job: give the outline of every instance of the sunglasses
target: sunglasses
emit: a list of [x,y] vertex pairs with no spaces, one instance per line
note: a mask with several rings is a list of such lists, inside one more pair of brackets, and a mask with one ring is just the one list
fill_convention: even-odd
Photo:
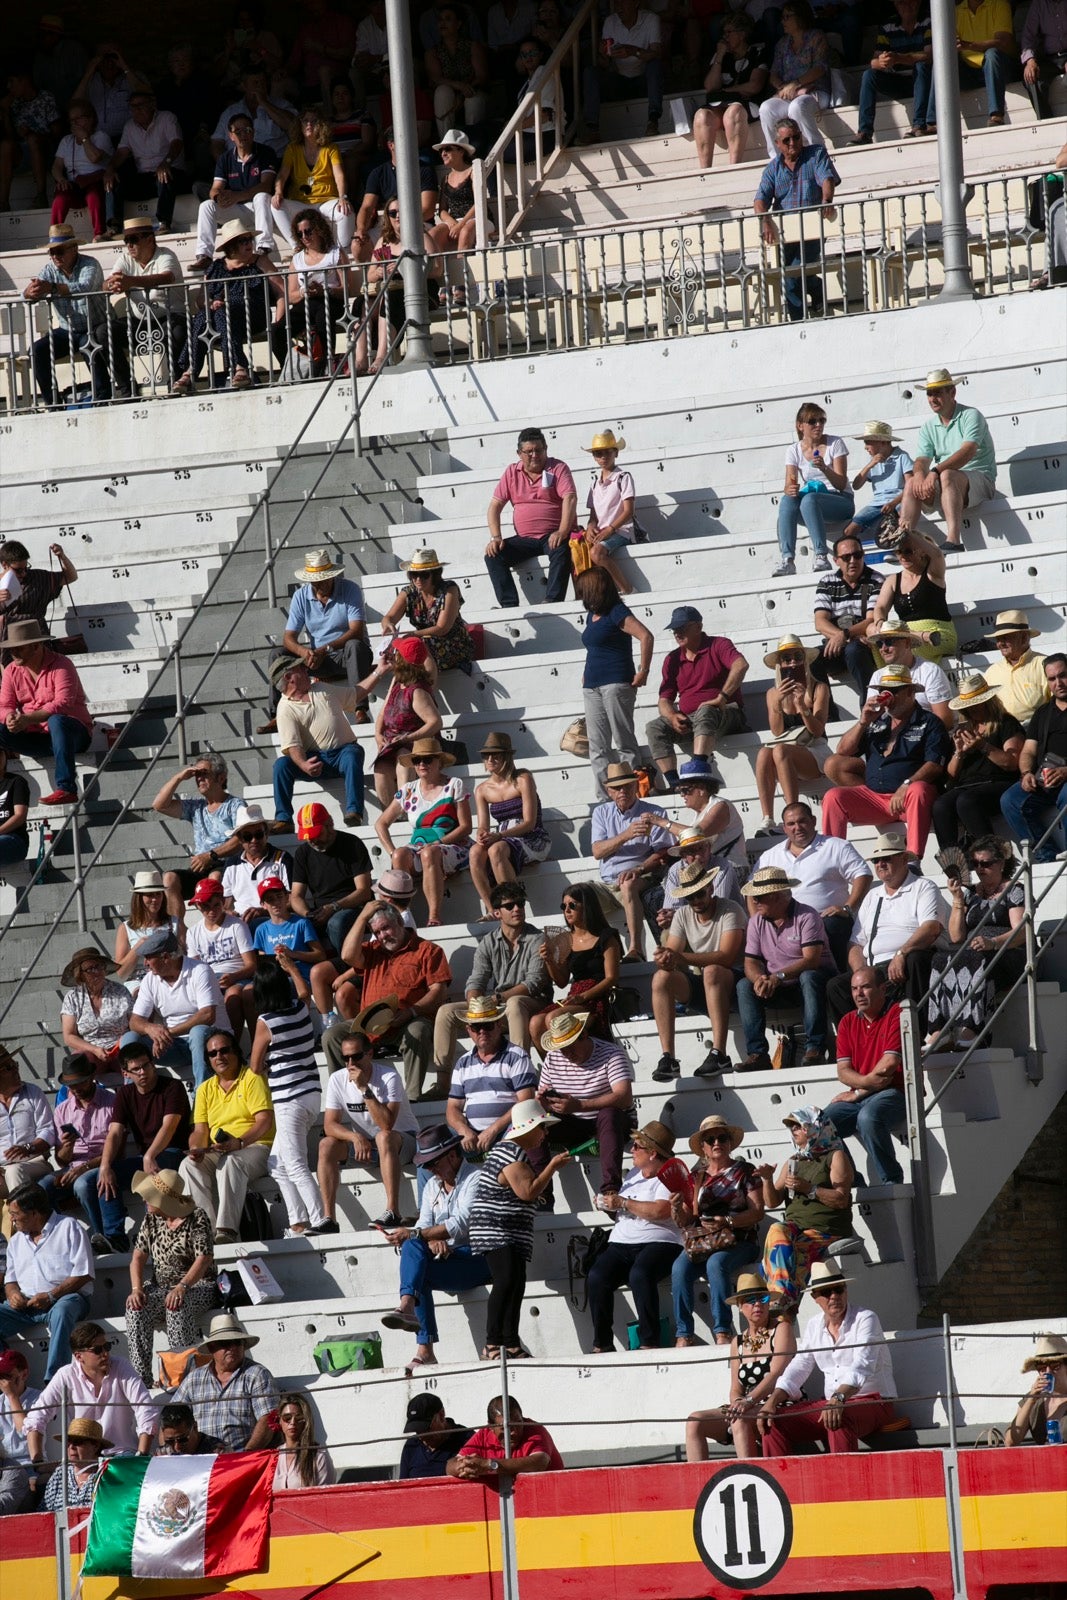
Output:
[[863,561],[864,557],[864,552],[861,550],[858,551],[842,552],[838,552],[838,559],[847,562]]
[[394,220],[399,219],[400,211],[389,209],[386,214],[390,218]]
[[124,243],[132,243],[145,238],[153,237],[153,231],[150,229],[140,229],[136,231],[124,234]]
[[233,1052],[233,1047],[224,1047],[216,1049],[209,1049],[205,1052],[208,1058],[216,1058],[226,1056]]
[[412,764],[417,767],[431,764],[438,759],[436,756],[421,756],[412,758]]
[[310,236],[318,232],[317,228],[311,224],[305,224],[297,226],[296,233],[301,236]]
[[99,1356],[103,1356],[110,1353],[112,1346],[110,1342],[105,1342],[88,1348],[89,1353]]
[[490,1031],[497,1026],[497,1021],[492,1021],[485,1020],[481,1021],[471,1022],[466,1025],[470,1032]]
[[561,901],[560,911],[573,910],[577,910],[581,909],[581,904],[578,902],[567,900]]
[[703,1142],[707,1144],[732,1143],[732,1136],[727,1133],[709,1133],[702,1136]]
[[525,909],[525,901],[511,899],[500,902],[499,909]]
[[744,1305],[768,1305],[770,1302],[770,1296],[766,1294],[761,1295],[753,1295],[745,1296],[741,1303]]
[[974,870],[980,871],[992,868],[998,864],[994,859],[980,858],[971,858],[968,865]]
[[369,1052],[365,1050],[360,1050],[356,1051],[351,1051],[347,1053],[342,1053],[342,1059],[347,1062],[361,1061],[367,1057]]
[[266,829],[258,829],[250,832],[243,833],[238,836],[241,841],[245,843],[257,840],[265,840],[267,836]]
[[812,1291],[813,1298],[818,1299],[842,1296],[847,1292],[844,1286],[838,1287],[830,1287]]

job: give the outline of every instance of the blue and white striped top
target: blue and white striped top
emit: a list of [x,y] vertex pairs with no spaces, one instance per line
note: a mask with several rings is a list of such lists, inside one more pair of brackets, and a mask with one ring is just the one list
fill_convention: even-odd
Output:
[[511,1110],[521,1089],[536,1090],[537,1075],[528,1052],[505,1041],[496,1055],[490,1061],[483,1061],[473,1049],[460,1057],[453,1069],[448,1098],[462,1102],[462,1111],[470,1125],[479,1132],[491,1125]]

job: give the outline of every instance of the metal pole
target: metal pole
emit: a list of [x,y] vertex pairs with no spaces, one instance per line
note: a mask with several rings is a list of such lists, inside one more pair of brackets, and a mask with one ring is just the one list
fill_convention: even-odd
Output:
[[943,1453],[943,1465],[953,1600],[965,1600],[968,1594],[964,1561],[964,1546],[960,1498],[958,1444],[955,1411],[956,1395],[951,1355],[951,1332],[949,1315],[945,1313],[942,1320],[946,1407],[948,1416],[949,1446]]
[[188,753],[181,657],[181,639],[175,642],[174,653],[176,712],[177,736],[180,766],[184,768],[188,763]]
[[[270,507],[269,490],[264,492],[261,502],[264,520],[264,558],[269,606],[274,610],[277,602],[272,529]],[[354,357],[350,357],[353,374],[355,365]],[[353,387],[355,381],[353,376]]]
[[84,881],[79,824],[79,818],[75,816],[71,821],[71,832],[75,877],[75,899],[79,929],[82,933],[88,931],[84,885]]
[[1028,1034],[1026,1056],[1026,1069],[1028,1080],[1035,1085],[1043,1080],[1043,1051],[1040,1040],[1036,990],[1037,976],[1036,965],[1038,953],[1036,934],[1032,870],[1033,862],[1033,847],[1031,841],[1022,841],[1022,875],[1024,894],[1024,926]]
[[931,0],[931,18],[940,187],[944,284],[939,296],[946,299],[973,298],[974,291],[970,273],[965,211],[964,176],[955,12],[955,0]]
[[906,1001],[901,1003],[902,1068],[905,1088],[907,1132],[913,1192],[912,1208],[917,1280],[921,1292],[925,1293],[935,1287],[938,1280],[933,1222],[924,1098],[925,1088],[919,1044],[919,1024],[914,1002]]
[[[519,1600],[519,1589],[514,1497],[514,1479],[507,1473],[498,1481],[499,1513],[501,1537],[503,1590],[504,1600]],[[508,1366],[506,1350],[502,1347],[500,1352],[502,1417],[504,1436],[503,1440],[505,1456],[511,1457],[510,1396],[508,1386]]]
[[420,368],[432,364],[423,222],[421,204],[409,9],[404,0],[386,0],[386,18],[394,140],[402,241],[406,253],[401,265],[405,296],[405,316],[408,323],[405,350],[401,365]]
[[60,1395],[60,1438],[61,1506],[56,1516],[57,1584],[57,1600],[71,1600],[69,1514],[67,1468],[68,1419],[68,1398],[65,1392]]

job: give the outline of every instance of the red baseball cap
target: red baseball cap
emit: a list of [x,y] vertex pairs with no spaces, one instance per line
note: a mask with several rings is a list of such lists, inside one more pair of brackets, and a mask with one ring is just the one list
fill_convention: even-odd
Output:
[[276,876],[272,876],[263,880],[258,887],[258,894],[261,902],[268,893],[277,892],[288,894],[288,889],[284,882]]
[[424,665],[428,657],[427,648],[421,639],[412,636],[399,638],[394,645],[394,653],[412,665]]
[[224,891],[220,880],[211,877],[207,877],[198,881],[193,894],[189,899],[188,904],[200,906],[218,896],[222,896]]
[[325,827],[331,824],[332,819],[326,807],[319,803],[308,803],[299,809],[296,820],[296,830],[299,840],[309,840],[318,838]]
[[29,1371],[29,1364],[25,1356],[17,1350],[6,1350],[0,1354],[0,1378],[13,1376],[16,1372]]

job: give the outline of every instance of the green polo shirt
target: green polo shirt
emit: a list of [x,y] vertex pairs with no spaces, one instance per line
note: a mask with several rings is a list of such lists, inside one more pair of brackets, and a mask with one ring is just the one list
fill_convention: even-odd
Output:
[[996,482],[996,457],[990,432],[985,419],[975,408],[957,404],[950,421],[944,425],[937,416],[929,416],[921,427],[916,456],[936,463],[947,459],[966,443],[975,443],[978,451],[963,470],[983,473]]

